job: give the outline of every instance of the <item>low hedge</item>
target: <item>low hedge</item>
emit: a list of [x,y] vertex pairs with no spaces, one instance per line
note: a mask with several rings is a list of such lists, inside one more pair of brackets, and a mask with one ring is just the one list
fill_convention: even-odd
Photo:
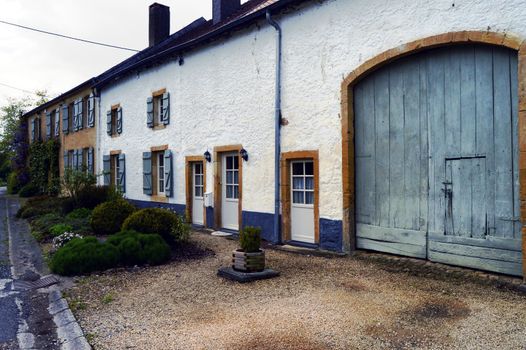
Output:
[[120,231],[122,225],[126,218],[127,218],[134,212],[136,208],[126,200],[122,199],[118,199],[99,204],[92,212],[90,223],[95,234],[102,235],[109,235]]
[[128,217],[124,222],[122,226],[122,230],[133,230],[147,234],[159,234],[168,244],[173,244],[187,237],[189,228],[180,216],[170,210],[158,208],[146,208],[137,211]]
[[40,190],[39,189],[36,185],[32,183],[29,183],[22,187],[18,193],[20,197],[25,198],[29,197],[33,197],[40,194]]
[[73,275],[86,274],[92,272],[120,266],[130,266],[147,264],[156,265],[166,262],[170,259],[171,253],[168,246],[159,235],[153,234],[143,234],[133,231],[124,231],[110,237],[106,242],[101,243],[95,237],[79,238],[75,238],[57,250],[50,262],[50,268],[55,273],[69,276]]

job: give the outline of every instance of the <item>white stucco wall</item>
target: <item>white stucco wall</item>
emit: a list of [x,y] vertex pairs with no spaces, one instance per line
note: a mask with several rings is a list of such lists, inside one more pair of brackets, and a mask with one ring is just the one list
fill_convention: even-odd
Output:
[[[104,119],[100,130],[100,157],[112,150],[122,150],[126,155],[127,181],[127,198],[149,200],[142,192],[142,153],[157,145],[168,144],[174,153],[175,175],[175,196],[169,202],[185,204],[184,156],[201,155],[208,149],[212,152],[214,146],[241,144],[249,153],[249,161],[243,163],[243,210],[272,213],[273,209],[273,144],[275,31],[262,21],[260,29],[254,27],[234,35],[227,40],[185,54],[185,64],[181,66],[174,62],[142,72],[103,90],[101,96],[102,116],[113,104],[120,103],[123,109],[123,135],[112,139],[106,135]],[[523,0],[460,0],[418,0],[381,1],[377,0],[329,0],[320,4],[316,2],[278,18],[283,28],[283,116],[290,123],[282,128],[282,151],[303,150],[319,150],[320,164],[320,218],[342,219],[341,134],[340,85],[345,76],[365,61],[386,50],[417,39],[453,31],[474,30],[512,33],[526,39],[526,6]],[[171,95],[171,123],[165,130],[152,131],[146,127],[146,98],[159,88],[167,88]],[[207,191],[213,191],[213,165],[209,162],[207,170]]]

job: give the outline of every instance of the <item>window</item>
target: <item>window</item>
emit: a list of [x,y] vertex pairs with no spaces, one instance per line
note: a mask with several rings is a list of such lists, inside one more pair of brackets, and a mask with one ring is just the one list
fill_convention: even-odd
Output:
[[160,194],[164,194],[165,190],[164,177],[164,153],[162,152],[158,152],[157,155],[157,171],[158,177],[157,175],[158,180],[157,185],[157,193]]
[[82,99],[82,114],[81,116],[82,120],[82,124],[81,124],[83,127],[84,128],[88,127],[88,104],[89,96],[90,95],[86,96]]
[[226,187],[226,199],[239,199],[239,155],[233,155],[231,156],[226,156],[226,177],[225,181]]
[[291,163],[292,169],[292,199],[294,204],[314,205],[314,174],[313,161],[295,161]]
[[68,167],[71,169],[73,169],[74,165],[74,150],[69,150],[68,153]]
[[118,187],[118,181],[119,177],[120,165],[119,154],[116,154],[111,156],[111,184],[116,185],[114,186]]
[[203,163],[199,162],[194,164],[194,197],[198,198],[202,198],[203,196],[204,189],[203,174]]
[[147,98],[147,127],[156,129],[158,128],[164,128],[169,122],[170,116],[169,109],[170,99],[169,94],[166,89],[162,89],[155,92],[151,96]]
[[154,126],[162,125],[162,118],[163,104],[163,100],[162,95],[158,95],[153,97],[154,117]]
[[71,134],[74,130],[74,125],[73,121],[74,117],[74,102],[73,102],[69,104],[68,113],[68,123],[69,131]]

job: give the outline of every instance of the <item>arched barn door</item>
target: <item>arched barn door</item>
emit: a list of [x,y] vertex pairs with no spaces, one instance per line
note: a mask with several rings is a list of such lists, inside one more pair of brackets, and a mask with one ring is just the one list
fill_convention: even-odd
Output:
[[505,48],[481,45],[464,45],[433,49],[397,60],[372,73],[354,87],[356,198],[356,240],[358,248],[374,250],[515,275],[522,275],[521,260],[521,232],[519,198],[518,153],[518,99],[517,52]]

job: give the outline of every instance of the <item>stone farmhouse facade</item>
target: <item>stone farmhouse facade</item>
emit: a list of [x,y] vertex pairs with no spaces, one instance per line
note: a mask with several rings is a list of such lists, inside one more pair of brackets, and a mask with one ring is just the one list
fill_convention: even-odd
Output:
[[362,1],[340,0],[311,1],[277,0],[212,0],[213,20],[198,19],[177,33],[169,34],[169,8],[155,3],[150,8],[150,46],[90,81],[88,91],[78,87],[68,98],[59,98],[28,115],[30,119],[90,93],[95,101],[95,128],[70,133],[63,150],[93,148],[95,173],[104,173],[99,183],[119,186],[128,199],[140,206],[168,207],[186,216],[193,225],[234,232],[245,226],[261,226],[265,240],[342,252],[367,249],[519,276],[525,276],[526,224],[526,54],[526,5],[520,0],[490,1]]

